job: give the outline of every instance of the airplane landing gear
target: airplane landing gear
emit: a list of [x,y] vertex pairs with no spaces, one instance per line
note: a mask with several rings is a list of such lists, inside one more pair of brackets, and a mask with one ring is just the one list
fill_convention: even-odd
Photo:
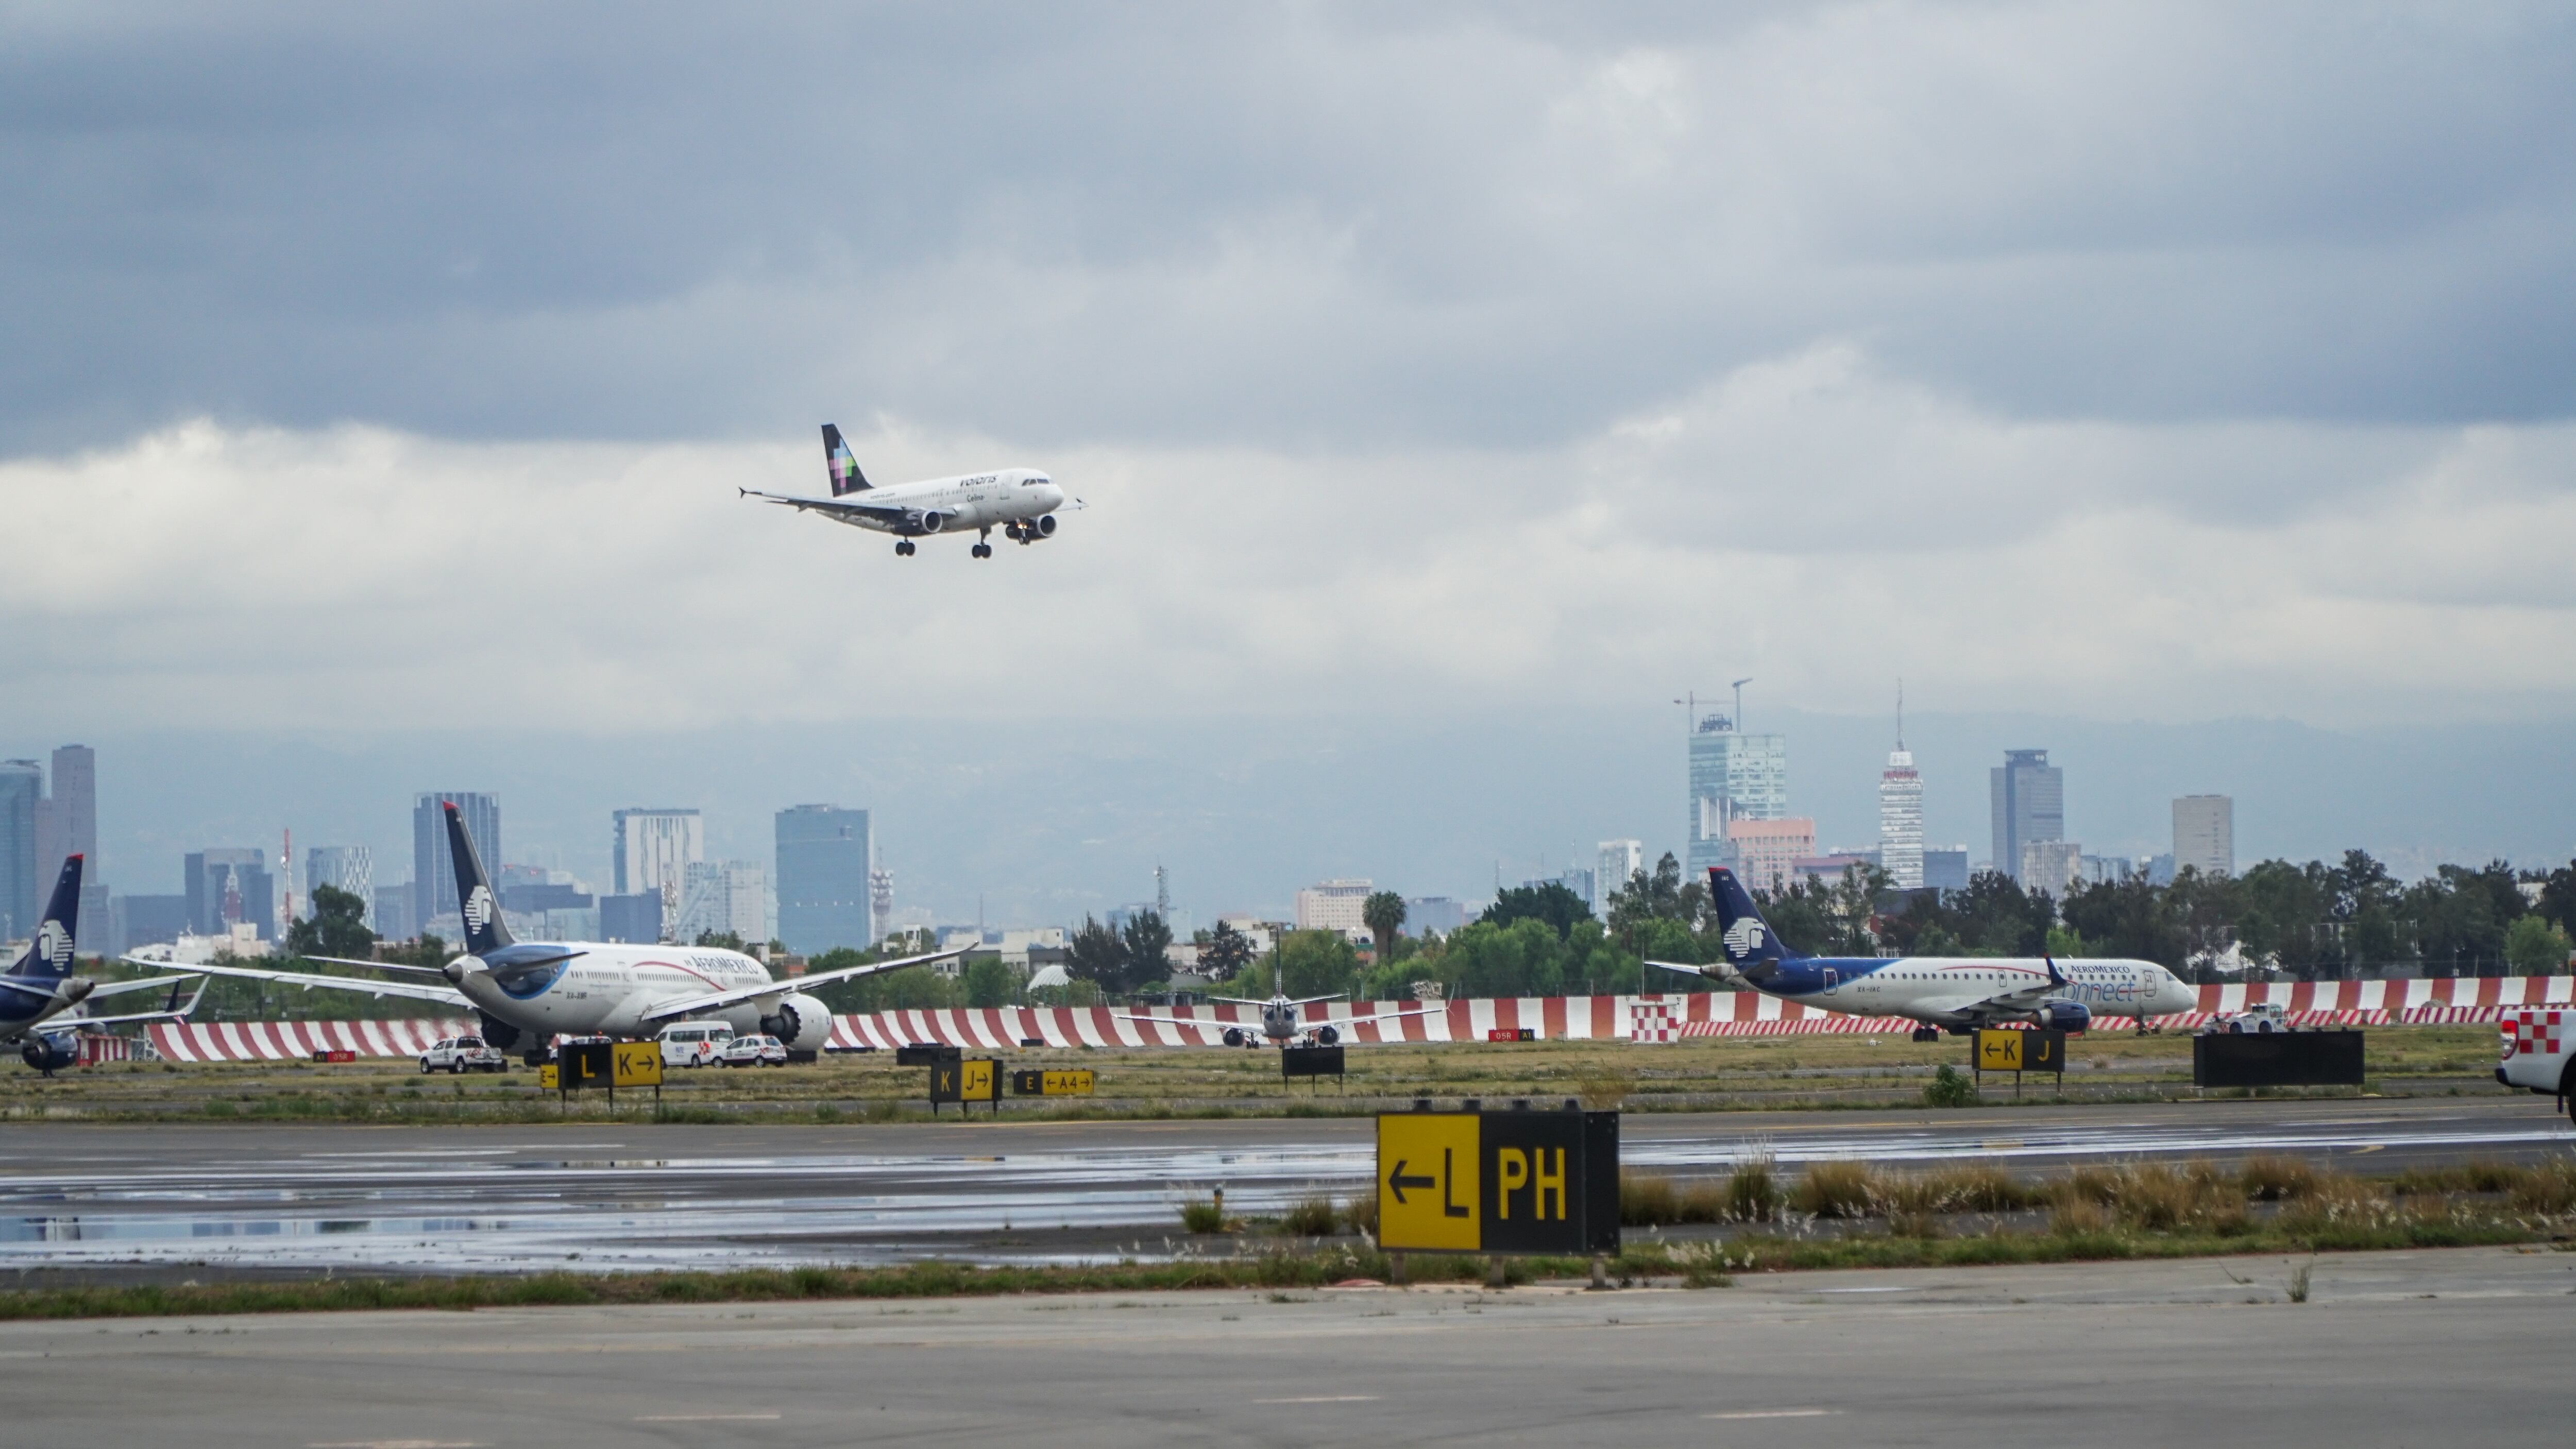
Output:
[[991,545],[980,542],[972,546],[970,552],[973,557],[980,559],[991,557],[993,551]]
[[1937,1027],[1929,1026],[1923,1026],[1915,1029],[1911,1035],[1911,1040],[1915,1042],[1938,1042],[1941,1034]]
[[993,550],[989,541],[991,528],[987,525],[979,532],[979,540],[971,550],[972,556],[979,559],[990,558]]
[[915,552],[915,544],[909,540],[898,540],[894,548],[898,556],[912,556]]

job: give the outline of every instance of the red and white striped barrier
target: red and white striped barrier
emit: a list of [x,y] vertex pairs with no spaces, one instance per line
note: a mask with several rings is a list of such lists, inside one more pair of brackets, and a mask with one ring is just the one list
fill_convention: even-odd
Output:
[[[1484,1042],[1493,1031],[1532,1030],[1540,1040],[1635,1040],[1637,1007],[1669,1009],[1674,1034],[1684,1037],[1896,1033],[1913,1028],[1907,1019],[1855,1016],[1745,992],[1452,1000],[1425,1016],[1398,1017],[1417,1006],[1407,1002],[1328,1003],[1303,1009],[1310,1025],[1332,1025],[1347,1042]],[[1260,1029],[1259,1008],[1220,1005],[1170,1008],[1186,1025],[1129,1020],[1112,1008],[968,1008],[890,1011],[835,1017],[827,1045],[838,1050],[934,1042],[1000,1053],[1034,1040],[1052,1048],[1217,1046],[1226,1028]],[[2166,1029],[2189,1029],[2255,1004],[2279,1003],[2293,1025],[2494,1024],[2509,1007],[2576,1004],[2576,976],[2200,986],[2196,1011],[2154,1019]],[[351,1022],[166,1024],[148,1028],[155,1049],[172,1061],[277,1060],[308,1057],[315,1050],[346,1049],[366,1058],[414,1056],[441,1037],[473,1032],[469,1021],[413,1020]],[[2096,1017],[2106,1030],[2130,1027],[2128,1018]]]
[[348,1050],[361,1057],[415,1057],[438,1039],[474,1032],[473,1024],[460,1020],[411,1019],[319,1022],[157,1023],[148,1029],[153,1046],[166,1061],[185,1062],[309,1059],[315,1051]]
[[1673,1003],[1661,1001],[1639,1001],[1630,1006],[1630,1040],[1639,1043],[1662,1044],[1678,1040],[1680,1024],[1675,1020]]

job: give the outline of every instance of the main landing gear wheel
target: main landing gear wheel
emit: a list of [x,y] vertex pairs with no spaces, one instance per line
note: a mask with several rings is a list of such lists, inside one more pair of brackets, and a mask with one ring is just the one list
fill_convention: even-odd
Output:
[[1940,1038],[1940,1030],[1936,1027],[1925,1026],[1915,1029],[1911,1035],[1911,1040],[1915,1042],[1938,1042]]
[[898,556],[912,556],[915,552],[915,544],[909,540],[899,540],[894,547]]
[[972,546],[970,551],[972,556],[979,559],[989,558],[993,551],[991,545],[980,542]]

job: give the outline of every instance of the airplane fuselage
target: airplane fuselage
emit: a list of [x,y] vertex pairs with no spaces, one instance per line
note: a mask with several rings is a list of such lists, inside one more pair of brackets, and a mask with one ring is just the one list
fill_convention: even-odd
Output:
[[[1860,1015],[1906,1017],[1933,1025],[1963,1027],[1994,1021],[2027,1019],[2032,1012],[1993,1008],[1990,998],[2049,985],[2049,962],[2041,958],[1851,958],[1807,957],[1782,962],[1760,980],[1747,980],[1758,991],[1800,1004]],[[2143,1018],[2191,1012],[2198,1007],[2197,994],[2162,965],[2133,958],[2063,960],[2054,964],[2064,983],[2046,992],[2045,1000],[2078,1003],[2096,1015]]]
[[905,537],[1010,527],[1049,515],[1065,504],[1065,492],[1042,471],[1024,468],[1007,468],[994,471],[876,488],[845,495],[844,501],[903,511],[900,518],[837,511],[830,516],[849,525]]
[[[648,1037],[666,1023],[647,1019],[663,1003],[772,982],[768,967],[746,954],[722,948],[661,945],[519,942],[495,951],[490,960],[462,955],[448,965],[449,980],[481,1011],[542,1040],[552,1035]],[[727,1022],[744,1035],[759,1030],[762,1015],[776,1013],[774,998],[763,998],[691,1015]],[[795,981],[777,981],[780,997],[795,993]],[[581,953],[562,960],[545,961],[568,952]]]

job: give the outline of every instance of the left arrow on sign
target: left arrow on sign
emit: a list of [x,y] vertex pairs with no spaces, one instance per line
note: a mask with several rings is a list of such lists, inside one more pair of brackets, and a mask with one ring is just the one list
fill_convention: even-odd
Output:
[[1405,1172],[1407,1161],[1399,1158],[1388,1178],[1389,1187],[1399,1204],[1406,1204],[1405,1188],[1431,1188],[1439,1185],[1439,1179],[1430,1176],[1416,1175],[1408,1176]]

